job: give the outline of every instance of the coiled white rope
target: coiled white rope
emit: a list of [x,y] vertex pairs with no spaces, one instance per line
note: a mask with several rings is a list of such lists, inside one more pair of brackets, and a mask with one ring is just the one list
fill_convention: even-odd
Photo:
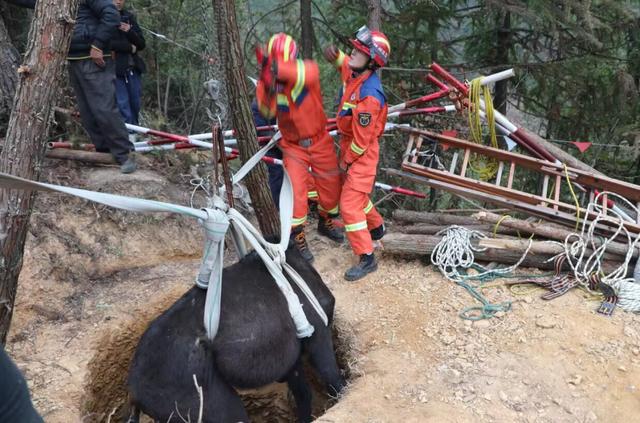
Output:
[[[502,303],[491,303],[481,292],[482,280],[513,272],[523,261],[532,245],[531,239],[525,252],[517,263],[509,267],[496,269],[487,269],[482,266],[475,264],[475,252],[486,251],[485,247],[475,247],[472,242],[473,239],[481,239],[488,238],[483,233],[465,228],[461,226],[453,225],[437,233],[436,235],[444,234],[441,240],[434,249],[431,255],[431,261],[441,272],[445,277],[467,290],[471,296],[481,303],[481,305],[467,307],[459,313],[461,318],[471,320],[479,320],[493,317],[499,312],[505,312],[511,309],[511,303],[507,301]],[[472,265],[482,270],[480,274],[474,275],[462,275],[459,269],[469,269]],[[481,280],[480,285],[473,285],[470,280]]]
[[[432,264],[438,267],[442,274],[448,279],[455,282],[461,282],[469,277],[461,275],[458,269],[467,269],[476,263],[474,252],[486,251],[487,247],[475,247],[472,243],[472,239],[487,239],[486,235],[479,231],[474,230],[470,230],[464,227],[456,225],[452,225],[436,233],[436,235],[444,235],[432,252],[431,257]],[[523,262],[531,247],[532,243],[530,239],[529,245],[518,262],[511,266],[505,268],[491,269],[487,269],[482,266],[475,264],[484,270],[479,274],[474,276],[474,278],[481,278],[488,275],[497,275],[511,273]]]
[[[616,207],[604,209],[603,202],[604,197],[617,200],[624,204],[638,216],[640,210],[625,198],[612,192],[601,192],[588,205],[581,231],[567,236],[563,245],[565,250],[564,254],[575,278],[582,286],[588,289],[590,276],[594,274],[600,275],[600,282],[608,285],[613,288],[618,297],[618,303],[623,309],[633,312],[640,312],[640,281],[627,277],[628,267],[640,240],[640,234],[633,234],[624,226],[623,221],[629,217],[625,212]],[[603,272],[603,258],[610,243],[621,238],[625,239],[628,247],[624,260],[619,266],[608,273]],[[595,234],[596,229],[603,224],[610,227],[615,227],[613,235],[607,238],[598,247],[596,241],[600,237]],[[591,221],[587,218],[592,214],[596,215]],[[587,249],[592,250],[591,254],[587,254]]]

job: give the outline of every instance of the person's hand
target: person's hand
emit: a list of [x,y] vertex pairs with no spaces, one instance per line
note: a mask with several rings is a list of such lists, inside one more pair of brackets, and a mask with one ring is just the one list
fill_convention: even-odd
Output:
[[125,22],[121,22],[119,27],[119,31],[120,30],[124,32],[128,32],[130,30],[131,26],[130,24]]
[[342,172],[347,173],[347,172],[349,168],[349,164],[347,164],[344,160],[340,160],[339,163],[339,168]]
[[264,50],[261,45],[257,44],[256,44],[255,48],[255,52],[257,63],[261,70],[262,70],[269,65],[269,58],[265,51]]
[[105,66],[105,63],[102,50],[94,46],[91,46],[90,53],[90,57],[93,62],[98,66],[102,68],[103,67]]
[[339,51],[336,46],[332,44],[332,45],[327,46],[323,51],[323,53],[325,58],[328,62],[333,63],[337,60],[339,55]]
[[271,88],[275,86],[275,75],[272,61],[270,56],[266,54],[264,50],[260,45],[256,45],[255,50],[256,57],[260,71],[259,78],[265,86]]
[[137,49],[135,45],[133,44],[131,44],[131,51],[132,49],[131,53],[134,54],[136,53]]

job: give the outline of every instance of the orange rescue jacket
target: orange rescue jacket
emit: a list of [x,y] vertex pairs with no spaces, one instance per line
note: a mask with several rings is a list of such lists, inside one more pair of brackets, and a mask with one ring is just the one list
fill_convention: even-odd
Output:
[[277,117],[279,128],[285,140],[295,142],[312,137],[326,130],[326,116],[323,108],[318,66],[314,61],[297,59],[290,61],[278,61],[276,69],[276,88],[275,93],[270,93],[268,88],[260,80],[257,85],[256,97],[261,114],[267,118]]
[[369,70],[357,75],[348,66],[349,58],[341,51],[335,64],[340,70],[343,83],[337,118],[337,125],[341,135],[341,161],[350,166],[348,174],[360,181],[357,186],[365,192],[370,192],[375,179],[379,153],[379,138],[383,133],[387,118],[387,109],[386,98],[380,80],[376,72]]

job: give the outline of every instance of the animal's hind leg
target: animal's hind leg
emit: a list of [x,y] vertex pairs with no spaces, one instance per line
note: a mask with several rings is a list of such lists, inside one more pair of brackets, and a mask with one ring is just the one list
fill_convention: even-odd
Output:
[[205,378],[206,382],[203,387],[204,412],[203,421],[213,423],[244,422],[249,422],[249,418],[245,408],[240,397],[234,388],[223,379],[213,363],[213,359],[210,355],[205,373]]
[[330,328],[323,328],[320,330],[316,330],[312,337],[304,340],[306,349],[309,352],[311,361],[314,368],[318,373],[323,382],[327,385],[327,391],[329,395],[336,396],[342,391],[346,384],[344,379],[337,364]]
[[294,397],[296,405],[296,410],[297,420],[304,423],[312,421],[312,395],[310,387],[305,377],[301,355],[294,366],[287,375],[286,379],[288,386]]

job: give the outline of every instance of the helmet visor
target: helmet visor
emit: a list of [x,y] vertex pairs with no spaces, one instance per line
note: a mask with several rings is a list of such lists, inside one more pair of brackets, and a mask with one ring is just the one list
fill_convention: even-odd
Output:
[[371,48],[372,44],[372,36],[371,32],[367,26],[365,25],[358,29],[355,34],[355,39],[362,44],[367,47]]

